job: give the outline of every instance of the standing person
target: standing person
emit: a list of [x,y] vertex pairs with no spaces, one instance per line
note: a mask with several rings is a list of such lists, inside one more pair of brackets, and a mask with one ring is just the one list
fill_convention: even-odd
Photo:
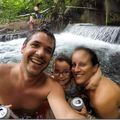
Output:
[[95,80],[97,81],[94,81],[94,87],[92,87],[92,90],[90,87],[86,89],[86,86],[90,86],[88,85],[91,84],[92,80],[90,80],[95,74],[99,66],[99,62],[97,57],[96,55],[91,49],[83,47],[77,47],[72,54],[71,58],[72,60],[72,71],[77,85],[79,85],[83,87],[90,100],[90,103],[94,110],[97,116],[97,117],[102,118],[120,118],[120,109],[119,111],[120,105],[120,88],[118,85],[108,78],[102,75]]
[[55,47],[55,38],[53,34],[47,30],[41,28],[40,30],[34,31],[29,35],[23,44],[21,51],[22,55],[22,59],[20,63],[16,64],[0,64],[0,104],[4,105],[8,105],[10,104],[12,105],[11,109],[15,111],[19,110],[25,112],[32,112],[38,109],[40,109],[40,105],[42,105],[46,99],[48,102],[54,114],[55,118],[59,119],[63,119],[86,118],[82,115],[78,114],[70,107],[66,101],[64,96],[64,92],[60,85],[52,78],[46,73],[44,71],[48,65],[50,61],[54,51]]
[[35,21],[32,15],[30,14],[29,20],[28,23],[29,27],[29,31],[32,31],[34,29]]
[[40,7],[41,3],[37,3],[34,7],[34,11],[35,13],[36,19],[42,19],[42,15],[40,13]]

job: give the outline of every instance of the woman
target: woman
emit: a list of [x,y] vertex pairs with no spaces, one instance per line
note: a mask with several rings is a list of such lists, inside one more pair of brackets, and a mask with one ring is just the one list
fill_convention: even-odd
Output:
[[[99,63],[98,59],[96,55],[91,49],[83,47],[77,47],[73,52],[71,57],[72,61],[72,71],[75,81],[77,85],[82,86],[82,87],[86,93],[90,100],[90,103],[92,107],[93,107],[95,112],[97,116],[97,117],[102,118],[119,118],[120,116],[119,108],[120,106],[120,89],[118,85],[108,78],[102,75],[100,75],[97,73],[99,75],[96,75],[96,71],[97,72],[99,67]],[[93,86],[88,89],[87,86],[89,86],[91,83],[94,84],[94,88]],[[96,80],[94,79],[95,80],[90,79],[93,78],[95,74],[96,78]]]

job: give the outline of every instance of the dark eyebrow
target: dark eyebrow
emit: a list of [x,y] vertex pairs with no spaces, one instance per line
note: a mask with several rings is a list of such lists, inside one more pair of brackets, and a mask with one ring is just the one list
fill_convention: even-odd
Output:
[[[47,46],[47,50],[48,49],[52,52],[53,49],[51,48],[53,47]],[[36,40],[31,43],[34,43],[40,44],[42,43]]]
[[40,42],[36,40],[32,42],[34,43],[38,43],[39,45]]

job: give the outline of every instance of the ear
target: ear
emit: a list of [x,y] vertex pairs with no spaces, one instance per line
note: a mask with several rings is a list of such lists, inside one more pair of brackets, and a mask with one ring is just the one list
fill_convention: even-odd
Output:
[[24,50],[26,46],[26,45],[23,45],[21,49],[21,50],[22,55]]
[[93,72],[96,73],[98,69],[99,65],[98,67],[98,64],[96,64],[93,69]]

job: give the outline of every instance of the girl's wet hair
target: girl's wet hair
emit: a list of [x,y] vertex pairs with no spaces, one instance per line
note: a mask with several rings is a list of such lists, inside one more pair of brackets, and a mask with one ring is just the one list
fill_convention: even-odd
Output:
[[70,69],[72,65],[71,60],[69,57],[63,54],[60,55],[55,58],[54,64],[56,61],[61,61],[61,62],[65,61],[66,63],[70,65]]
[[71,56],[71,60],[72,59],[72,55],[77,51],[82,50],[86,51],[91,57],[91,61],[94,67],[97,63],[99,67],[99,61],[97,56],[95,52],[89,48],[80,46],[76,48],[75,49],[73,52]]
[[28,35],[26,39],[23,44],[24,45],[26,45],[31,39],[34,34],[41,32],[45,33],[53,42],[54,46],[53,45],[53,50],[52,54],[54,52],[56,44],[56,40],[53,33],[46,29],[47,28],[42,27],[36,30],[31,31]]

